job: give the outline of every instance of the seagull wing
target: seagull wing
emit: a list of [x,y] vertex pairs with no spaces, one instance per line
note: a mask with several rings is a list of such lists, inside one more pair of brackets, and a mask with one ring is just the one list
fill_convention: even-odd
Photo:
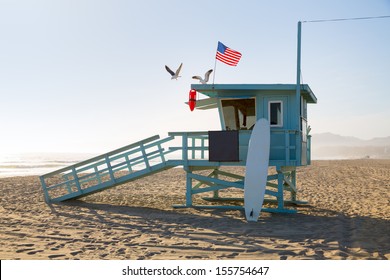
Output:
[[177,69],[175,74],[178,76],[181,70],[183,63],[181,63],[178,69]]
[[209,77],[213,70],[212,69],[208,70],[205,74],[205,78],[204,80],[206,83],[209,79]]
[[199,76],[194,76],[191,78],[201,80],[203,79]]
[[175,74],[169,67],[165,65],[165,68],[173,77]]

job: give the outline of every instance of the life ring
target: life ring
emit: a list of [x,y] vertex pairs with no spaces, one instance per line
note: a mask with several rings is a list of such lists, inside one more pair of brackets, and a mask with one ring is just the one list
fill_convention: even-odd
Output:
[[197,94],[196,90],[192,89],[191,89],[189,93],[189,99],[188,104],[190,108],[191,111],[193,111],[196,105],[196,94]]

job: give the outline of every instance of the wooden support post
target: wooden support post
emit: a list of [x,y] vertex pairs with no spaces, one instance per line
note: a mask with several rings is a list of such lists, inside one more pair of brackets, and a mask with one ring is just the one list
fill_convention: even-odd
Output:
[[279,210],[283,210],[284,208],[284,185],[284,174],[280,167],[278,165],[277,169],[278,179],[278,194],[277,198],[278,204],[278,208]]
[[192,207],[192,179],[190,175],[191,171],[190,170],[186,168],[185,170],[186,172],[186,207]]
[[291,173],[291,181],[295,191],[293,193],[292,191],[291,199],[292,201],[296,201],[297,186],[296,185],[296,169],[294,169]]
[[47,185],[45,181],[43,176],[41,176],[40,179],[41,184],[43,188],[43,190],[45,197],[45,202],[48,203],[50,202],[50,198],[49,194],[47,190]]
[[[219,197],[219,190],[215,190],[214,192],[213,190],[213,197],[214,199],[218,199]],[[217,178],[218,180],[218,174],[217,170],[219,169],[215,169],[213,172],[214,178]]]

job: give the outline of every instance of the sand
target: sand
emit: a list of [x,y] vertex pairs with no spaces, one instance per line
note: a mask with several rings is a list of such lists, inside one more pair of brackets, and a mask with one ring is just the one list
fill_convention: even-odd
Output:
[[279,214],[263,213],[257,223],[246,222],[242,211],[186,209],[174,209],[171,205],[184,203],[185,189],[185,175],[182,169],[173,169],[74,201],[49,205],[45,203],[38,176],[4,178],[0,179],[1,196],[0,201],[0,259],[81,259],[85,260],[102,259],[120,260],[125,259],[137,260],[164,259],[168,260],[205,259],[268,259],[272,260],[287,259],[318,259],[322,260],[361,259],[390,259],[390,160],[368,160],[314,161],[311,166],[299,168],[297,173],[298,199],[309,201],[309,206],[298,208],[298,214]]

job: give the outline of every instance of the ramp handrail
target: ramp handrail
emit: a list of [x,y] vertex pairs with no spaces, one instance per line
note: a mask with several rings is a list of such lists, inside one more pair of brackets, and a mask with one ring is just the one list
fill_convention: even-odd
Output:
[[[96,189],[110,187],[117,184],[117,182],[127,178],[135,177],[140,170],[146,170],[146,172],[156,172],[155,167],[152,171],[152,167],[158,165],[160,169],[165,167],[166,163],[165,155],[172,152],[172,151],[162,149],[162,144],[175,138],[171,136],[161,140],[159,136],[156,135],[140,141],[78,163],[40,176],[40,178],[46,201],[50,201],[54,199],[61,202],[61,197],[76,197],[90,191],[91,188]],[[143,167],[138,170],[133,170],[133,167],[137,165]]]

